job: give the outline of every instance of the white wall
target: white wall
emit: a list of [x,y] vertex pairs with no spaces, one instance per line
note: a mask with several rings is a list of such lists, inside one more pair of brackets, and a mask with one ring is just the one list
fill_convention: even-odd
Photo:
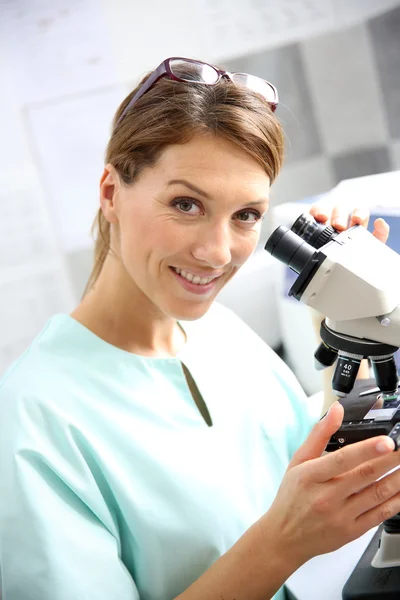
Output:
[[350,26],[399,4],[399,0],[188,0],[150,0],[142,4],[127,0],[101,0],[111,36],[111,40],[121,81],[136,80],[137,74],[153,68],[167,56],[191,56],[211,61],[226,60],[261,50],[283,45],[325,32]]

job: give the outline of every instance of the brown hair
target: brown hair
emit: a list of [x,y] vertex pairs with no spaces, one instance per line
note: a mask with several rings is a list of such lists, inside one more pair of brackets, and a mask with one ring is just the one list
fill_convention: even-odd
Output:
[[[118,119],[135,93],[151,74],[149,72],[121,104],[114,117],[113,128],[105,156],[106,163],[111,163],[118,172],[124,184],[131,185],[145,168],[153,166],[165,148],[170,145],[186,143],[196,133],[213,134],[231,142],[256,159],[265,170],[272,183],[281,168],[283,157],[283,133],[279,122],[262,96],[224,79],[212,86],[190,83],[177,82],[165,77],[161,79],[137,101],[118,124]],[[85,293],[95,284],[110,248],[110,224],[105,218],[100,207],[92,228],[92,233],[95,237],[94,266],[86,287]]]

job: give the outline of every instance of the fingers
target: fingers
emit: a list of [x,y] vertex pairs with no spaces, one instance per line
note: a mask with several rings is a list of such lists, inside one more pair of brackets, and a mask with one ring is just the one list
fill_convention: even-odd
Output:
[[380,218],[379,218],[374,221],[374,226],[373,235],[378,239],[384,243],[386,243],[389,236],[390,231],[390,227],[389,226],[384,219]]
[[[322,223],[330,224],[340,232],[352,226],[359,225],[368,228],[370,213],[367,208],[355,208],[349,218],[349,211],[342,206],[336,206],[332,208],[315,205],[310,209],[310,214],[318,221]],[[379,218],[374,221],[374,226],[373,235],[385,244],[388,239],[390,231],[389,226],[384,219]]]
[[339,204],[333,207],[328,203],[319,202],[312,206],[309,213],[318,221],[322,223],[329,223],[337,230],[342,231],[348,228],[356,225],[360,225],[364,227],[368,227],[368,225],[370,214],[368,207],[356,207],[351,210],[343,204]]
[[[351,495],[347,503],[348,507],[359,515],[376,507],[387,501],[394,496],[400,493],[400,471],[398,468],[398,462],[397,460],[396,470],[377,481],[373,480],[373,483],[358,493]],[[387,467],[386,471],[381,472],[377,477],[380,477],[389,470]]]
[[[347,495],[355,494],[360,495],[363,490],[374,485],[376,481],[384,476],[390,471],[399,467],[400,463],[400,452],[393,452],[391,448],[388,453],[384,452],[380,457],[378,452],[374,460],[366,460],[360,463],[353,469],[336,479],[335,484],[339,490],[341,487]],[[380,436],[380,439],[392,448],[391,439],[389,442],[387,436]],[[400,478],[398,490],[392,492],[400,491]],[[372,439],[377,441],[378,437]]]
[[321,203],[315,203],[310,209],[310,213],[316,220],[321,222],[324,223],[329,219],[331,213],[331,209],[329,209],[329,207],[325,205],[325,206]]
[[351,227],[356,225],[360,225],[366,228],[368,227],[369,220],[370,214],[369,209],[364,207],[358,207],[353,210],[350,218],[349,227]]
[[344,411],[342,405],[338,402],[334,402],[326,416],[315,425],[304,444],[300,447],[294,455],[290,463],[289,468],[303,463],[306,461],[320,457],[331,437],[339,428],[342,422]]
[[349,210],[343,205],[337,205],[333,207],[330,203],[317,203],[311,207],[310,214],[319,222],[332,225],[336,229],[341,231],[347,229],[349,220]]
[[333,208],[331,216],[331,226],[338,230],[342,231],[348,228],[349,218],[349,211],[345,206],[338,205]]
[[385,502],[384,502],[372,509],[362,514],[356,518],[355,523],[356,529],[358,530],[357,535],[359,535],[380,524],[384,521],[394,516],[400,512],[400,493],[398,493]]
[[[374,482],[378,477],[386,473],[391,469],[398,465],[400,461],[400,455],[394,453],[394,442],[387,436],[378,436],[357,443],[351,444],[341,449],[320,458],[313,466],[313,480],[321,483],[343,475],[342,480],[337,482],[337,485],[342,485],[346,493],[354,493]],[[388,460],[384,463],[376,465],[370,461],[389,454],[391,455]]]

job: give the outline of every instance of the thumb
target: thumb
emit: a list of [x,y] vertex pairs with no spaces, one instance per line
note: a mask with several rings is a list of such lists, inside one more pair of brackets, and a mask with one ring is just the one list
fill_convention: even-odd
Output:
[[343,420],[344,410],[342,406],[337,400],[331,407],[327,414],[314,426],[307,439],[294,455],[290,463],[289,468],[303,463],[306,461],[320,457],[327,445],[331,437],[339,428]]

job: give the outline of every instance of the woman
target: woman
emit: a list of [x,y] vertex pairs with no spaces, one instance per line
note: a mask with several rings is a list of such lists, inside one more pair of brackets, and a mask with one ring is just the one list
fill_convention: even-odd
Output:
[[[327,440],[341,423],[342,409],[337,403],[308,436],[312,423],[302,391],[287,368],[261,340],[233,314],[212,302],[218,293],[255,250],[263,217],[267,210],[269,187],[281,168],[283,146],[281,128],[273,113],[277,103],[276,88],[257,78],[243,75],[229,76],[209,65],[186,59],[167,59],[129,95],[117,111],[101,180],[95,266],[83,299],[71,315],[56,315],[2,381],[0,389],[0,564],[3,600],[168,600],[195,600],[283,598],[281,587],[289,575],[312,556],[337,548],[400,510],[399,474],[388,475],[378,485],[374,482],[400,462],[388,437],[374,438],[321,458]],[[385,240],[388,228],[378,220],[375,234]],[[360,214],[351,220],[360,223],[368,216]]]

